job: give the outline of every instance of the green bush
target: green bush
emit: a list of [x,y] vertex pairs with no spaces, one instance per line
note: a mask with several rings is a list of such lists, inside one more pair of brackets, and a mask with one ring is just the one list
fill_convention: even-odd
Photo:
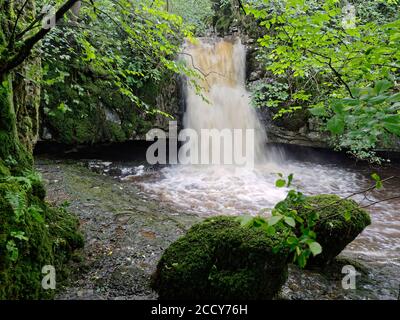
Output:
[[287,250],[276,252],[272,249],[277,246],[281,240],[278,235],[268,236],[261,230],[257,230],[252,228],[242,227],[236,218],[221,216],[208,219],[203,222],[192,227],[187,234],[179,239],[166,250],[158,263],[157,270],[153,276],[152,286],[159,294],[160,299],[269,299],[273,298],[287,279]]
[[83,239],[78,230],[78,220],[64,210],[50,208],[43,200],[45,195],[43,186],[31,173],[30,175],[17,177],[11,176],[0,176],[0,299],[32,299],[51,298],[54,293],[52,290],[46,291],[42,289],[41,282],[43,277],[42,268],[46,265],[52,265],[56,268],[57,283],[65,270],[64,265],[73,250],[83,245]]

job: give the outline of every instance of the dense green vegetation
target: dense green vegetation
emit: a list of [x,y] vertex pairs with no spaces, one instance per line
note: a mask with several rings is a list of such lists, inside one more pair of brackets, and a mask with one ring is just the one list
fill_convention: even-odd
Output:
[[49,265],[54,266],[56,270],[57,281],[61,281],[67,272],[65,265],[74,250],[83,246],[83,237],[77,232],[78,220],[63,209],[50,208],[44,201],[45,191],[39,176],[33,172],[27,172],[19,176],[11,176],[5,166],[0,161],[0,246],[1,250],[0,263],[0,299],[28,299],[51,298],[54,294],[53,290],[43,290],[41,284],[43,276],[42,267]]
[[247,7],[248,12],[258,20],[262,29],[259,33],[259,47],[258,58],[275,81],[260,88],[263,95],[257,94],[258,100],[268,100],[267,105],[273,107],[282,106],[276,117],[290,113],[304,113],[308,110],[312,115],[323,119],[323,130],[329,130],[332,135],[332,143],[336,148],[348,150],[358,158],[379,161],[373,151],[379,145],[389,145],[394,136],[400,136],[400,95],[398,94],[400,33],[399,5],[397,1],[353,1],[355,7],[348,9],[338,0],[320,1],[271,0],[271,1],[251,1]]
[[[0,299],[49,298],[53,293],[41,289],[42,266],[54,264],[61,278],[67,261],[75,250],[83,245],[77,220],[63,208],[53,208],[46,202],[43,184],[34,170],[32,152],[40,133],[50,131],[52,140],[73,145],[120,141],[142,137],[151,127],[160,126],[160,117],[173,118],[170,107],[178,109],[177,77],[186,76],[194,82],[201,75],[178,57],[185,39],[193,40],[195,36],[222,36],[238,33],[246,44],[256,42],[253,68],[262,70],[252,91],[256,107],[269,108],[274,122],[285,117],[296,131],[311,118],[317,121],[320,132],[329,132],[331,147],[349,152],[358,159],[381,162],[375,151],[380,148],[389,149],[400,136],[400,13],[398,1],[354,0],[356,15],[340,1],[292,0],[170,0],[102,0],[90,1],[68,0],[34,0],[14,1],[0,0]],[[161,297],[192,298],[273,298],[286,278],[288,257],[301,266],[328,263],[371,222],[368,214],[350,200],[327,195],[307,197],[291,189],[286,200],[277,204],[269,219],[245,217],[239,220],[223,217],[210,219],[192,229],[166,251],[160,262],[154,285]],[[291,177],[276,183],[278,187],[290,187]],[[266,263],[275,277],[273,282],[263,271]]]

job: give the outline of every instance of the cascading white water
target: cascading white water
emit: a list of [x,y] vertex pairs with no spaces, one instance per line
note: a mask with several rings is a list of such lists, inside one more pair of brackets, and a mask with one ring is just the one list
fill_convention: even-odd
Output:
[[[247,128],[255,131],[254,152],[255,163],[264,163],[268,160],[278,159],[278,155],[274,153],[267,153],[265,149],[266,145],[266,133],[258,118],[255,108],[251,107],[249,94],[246,90],[245,85],[246,61],[246,49],[239,39],[208,39],[199,39],[197,44],[187,43],[184,48],[188,65],[201,72],[204,77],[198,84],[203,88],[201,97],[192,86],[188,85],[186,100],[187,108],[184,117],[184,127],[194,129],[200,135],[202,129],[230,130],[239,129],[242,134],[243,144],[236,141],[237,145],[243,145],[243,155],[245,151],[245,140],[244,135]],[[211,159],[213,155],[204,153],[212,153],[212,149],[199,149],[207,159]],[[224,154],[224,158],[228,155]]]
[[[216,38],[212,39],[198,39],[198,43],[184,45],[184,56],[187,61],[188,65],[201,72],[206,77],[198,84],[203,87],[202,96],[198,94],[192,86],[188,85],[186,96],[186,112],[184,116],[184,127],[196,130],[200,135],[201,129],[243,129],[254,129],[255,135],[254,144],[255,168],[231,165],[181,165],[165,167],[162,171],[163,179],[154,184],[144,183],[144,188],[155,193],[163,199],[174,203],[187,209],[206,214],[223,214],[258,213],[261,208],[270,208],[285,197],[285,190],[275,188],[276,174],[279,170],[276,163],[283,161],[279,154],[266,150],[266,133],[258,118],[255,108],[251,106],[249,94],[245,88],[246,54],[245,46],[241,43],[240,39],[227,39]],[[212,149],[200,148],[200,152],[211,158]]]

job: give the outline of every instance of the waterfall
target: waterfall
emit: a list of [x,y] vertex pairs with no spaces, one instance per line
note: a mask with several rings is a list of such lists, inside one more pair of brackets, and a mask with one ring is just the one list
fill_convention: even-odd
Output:
[[[232,165],[198,165],[170,165],[161,170],[161,179],[154,183],[144,182],[141,186],[163,201],[170,202],[187,210],[207,215],[220,214],[242,214],[246,213],[257,214],[262,209],[271,207],[286,196],[286,190],[274,187],[278,172],[283,172],[282,162],[278,155],[270,151],[266,146],[267,138],[263,127],[257,116],[256,109],[251,106],[249,94],[245,88],[246,58],[246,51],[239,39],[199,39],[197,44],[186,43],[183,56],[189,65],[206,76],[197,83],[203,88],[201,96],[189,82],[186,91],[186,111],[184,117],[184,127],[195,131],[199,133],[204,129],[232,130],[237,129],[254,129],[254,166]],[[216,149],[208,148],[199,151],[208,157],[212,156]],[[227,154],[223,153],[224,161]],[[242,149],[246,147],[243,142]]]
[[[265,130],[258,117],[256,110],[251,104],[250,96],[245,87],[246,65],[246,49],[239,39],[201,38],[195,44],[187,43],[184,48],[184,57],[188,65],[203,75],[197,84],[203,88],[201,96],[195,89],[193,85],[188,85],[186,91],[186,110],[183,121],[184,127],[194,129],[199,135],[202,129],[232,130],[239,129],[242,134],[242,144],[234,141],[237,145],[232,147],[242,146],[242,154],[246,152],[245,136],[246,129],[254,129],[254,163],[264,163],[268,161],[280,161],[279,154],[270,150],[266,150],[267,137]],[[199,148],[199,153],[211,153],[204,156],[208,159],[212,159],[212,148]],[[228,149],[223,151],[224,159],[229,156],[225,152],[233,152]]]

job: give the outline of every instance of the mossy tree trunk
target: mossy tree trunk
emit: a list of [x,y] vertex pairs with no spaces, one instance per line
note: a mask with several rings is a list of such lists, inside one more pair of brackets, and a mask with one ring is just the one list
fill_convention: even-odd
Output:
[[13,99],[13,95],[11,75],[3,75],[0,79],[1,80],[0,97],[0,158],[9,166],[14,170],[19,171],[32,165],[32,159],[29,153],[19,140],[17,127],[16,116]]
[[[17,117],[14,101],[13,83],[11,70],[0,74],[0,159],[4,162],[14,171],[19,171],[32,166],[32,158],[29,151],[21,144],[18,134]],[[14,27],[11,22],[15,15],[11,1],[0,0],[1,19],[0,40],[0,56],[3,56],[7,54],[7,48],[12,31]]]
[[[21,31],[21,23],[26,25],[40,18],[36,17],[35,0],[26,0],[18,3],[7,0],[0,0],[0,159],[8,165],[14,171],[18,171],[24,168],[32,166],[32,150],[38,133],[38,112],[40,91],[37,82],[40,71],[40,59],[32,58],[32,51],[34,47],[51,29],[43,28],[29,36],[24,32],[17,34]],[[57,21],[62,18],[67,11],[78,4],[80,0],[65,0],[54,16]],[[17,88],[15,93],[13,87]]]

